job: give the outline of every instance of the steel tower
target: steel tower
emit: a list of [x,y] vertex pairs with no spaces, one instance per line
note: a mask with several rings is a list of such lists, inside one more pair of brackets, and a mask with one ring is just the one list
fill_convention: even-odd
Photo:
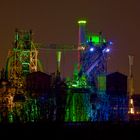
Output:
[[[112,45],[112,42],[107,41],[101,32],[98,34],[87,32],[80,32],[81,34],[85,34],[83,35],[79,35],[79,41],[84,35],[84,42],[80,43],[82,45],[80,53],[80,67],[79,76],[84,75],[88,76],[87,77],[88,84],[92,87],[93,95],[91,96],[95,97],[91,103],[93,107],[93,115],[91,116],[91,120],[96,121],[101,121],[108,120],[108,107],[109,109],[108,97],[106,94],[106,83],[107,65],[107,61],[108,53],[110,50],[110,45]],[[77,23],[81,23],[83,24],[82,20]],[[80,27],[79,32],[81,29],[81,24]],[[83,30],[83,25],[82,28]]]
[[21,30],[17,30],[16,28],[15,35],[14,46],[12,50],[9,51],[6,68],[7,72],[7,76],[8,80],[12,82],[13,87],[18,88],[22,88],[23,86],[23,81],[26,75],[29,73],[37,71],[37,57],[38,53],[37,49],[32,40],[32,31],[30,30],[31,31]]
[[97,34],[87,34],[84,49],[80,54],[80,62],[81,68],[80,72],[83,74],[87,75],[89,83],[95,84],[93,86],[97,87],[95,88],[100,88],[99,86],[100,78],[104,76],[106,76],[107,70],[107,53],[110,51],[109,46],[110,45],[102,35],[101,33]]
[[[78,37],[78,50],[77,48],[78,56],[78,67],[75,69],[72,81],[68,79],[67,83],[69,90],[69,94],[68,92],[67,97],[66,112],[65,121],[79,122],[80,121],[101,121],[108,120],[108,114],[107,109],[109,108],[108,105],[108,99],[105,93],[106,91],[106,83],[107,61],[107,52],[109,52],[109,44],[106,40],[102,35],[101,33],[97,34],[90,33],[86,32],[86,23],[88,23],[84,20],[79,20],[81,21],[78,21],[79,28]],[[90,99],[91,95],[94,99]],[[97,98],[95,97],[97,94]]]

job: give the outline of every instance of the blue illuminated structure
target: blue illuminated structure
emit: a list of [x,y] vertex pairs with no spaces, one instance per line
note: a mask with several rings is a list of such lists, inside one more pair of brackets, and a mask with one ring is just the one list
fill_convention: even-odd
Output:
[[[109,99],[107,94],[106,93],[106,84],[107,62],[107,53],[110,51],[108,47],[110,45],[102,35],[101,33],[97,34],[89,33],[85,32],[86,30],[86,21],[82,20],[78,22],[79,24],[79,29],[78,50],[78,67],[74,73],[73,79],[72,79],[66,82],[69,88],[69,92],[67,94],[66,112],[65,119],[66,122],[70,122],[97,121],[108,121],[109,119]],[[87,88],[90,89],[88,92],[85,91]],[[85,78],[85,80],[82,79],[83,75]],[[85,83],[87,84],[82,84]]]
[[106,40],[102,33],[96,34],[84,32],[85,40],[85,41],[81,47],[84,47],[84,50],[80,52],[80,65],[81,67],[80,72],[81,76],[83,74],[87,76],[87,79],[88,83],[91,87],[93,92],[92,92],[91,96],[96,96],[91,102],[92,108],[90,116],[91,117],[91,121],[107,121],[109,118],[109,104],[108,100],[109,98],[107,94],[106,93],[106,83],[107,65],[107,58],[108,54],[110,51],[110,45],[112,45],[112,42]]

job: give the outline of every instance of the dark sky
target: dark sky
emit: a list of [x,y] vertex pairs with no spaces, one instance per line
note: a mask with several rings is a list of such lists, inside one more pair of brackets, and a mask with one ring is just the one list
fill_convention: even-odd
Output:
[[139,49],[140,45],[139,41],[140,35],[139,36],[140,30],[140,0],[69,0],[71,1],[63,0],[0,0],[0,49],[0,68],[2,68],[5,64],[6,59],[8,51],[12,46],[14,35],[15,28],[28,29],[32,29],[34,33],[34,38],[35,42],[39,42],[43,44],[56,43],[76,44],[78,31],[77,20],[81,18],[86,18],[88,22],[86,27],[92,32],[97,32],[102,31],[105,36],[109,39],[113,41],[114,43],[108,64],[108,72],[118,71],[125,74],[128,74],[128,55],[130,54],[134,55],[134,65],[135,91],[140,94],[140,88],[139,84],[140,80],[140,61],[139,63],[140,58]]

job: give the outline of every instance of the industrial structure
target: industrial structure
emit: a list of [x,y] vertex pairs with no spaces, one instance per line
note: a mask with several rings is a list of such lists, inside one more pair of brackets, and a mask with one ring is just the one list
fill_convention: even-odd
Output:
[[[134,57],[133,55],[129,55],[128,57],[129,61],[129,70],[128,85],[129,99],[129,110],[128,112],[129,116],[129,120],[140,120],[140,113],[138,104],[139,98],[139,96],[137,95],[135,95],[134,86],[134,80],[133,69],[133,65]],[[135,98],[137,97],[138,99]]]
[[[77,90],[76,94],[69,94],[71,100],[69,99],[72,103],[69,106],[69,113],[72,109],[74,119],[70,118],[68,119],[75,121],[107,121],[108,119],[108,97],[106,94],[106,86],[107,60],[107,54],[109,51],[109,46],[111,42],[109,42],[103,37],[101,33],[97,34],[86,32],[86,23],[88,23],[84,20],[79,20],[81,21],[78,21],[79,26],[78,43],[78,66],[77,71],[75,71],[72,83],[71,82],[70,93],[71,93],[73,89],[78,89],[80,90]],[[82,93],[81,94],[81,89],[87,89],[88,89],[88,93],[87,90],[86,90]],[[91,101],[89,98],[97,96]],[[78,100],[82,102],[77,105]],[[80,117],[84,117],[79,120],[79,114],[80,114]],[[80,106],[79,109],[76,107]],[[81,112],[81,113],[75,113],[77,112]],[[95,101],[98,100],[98,103]]]
[[9,51],[7,62],[7,69],[6,67],[7,73],[7,77],[9,81],[12,81],[12,84],[18,88],[23,85],[22,81],[23,79],[21,78],[25,76],[29,73],[37,71],[37,54],[38,56],[37,45],[36,47],[32,40],[32,31],[16,30],[15,32],[15,36],[14,45],[13,49]]
[[128,116],[128,109],[129,99],[127,91],[127,76],[119,72],[113,72],[115,73],[108,74],[106,78],[106,89],[107,87],[106,94],[108,95],[109,99],[109,120],[114,121],[114,120],[127,121],[129,119]]
[[23,121],[23,119],[24,118],[20,117],[25,104],[24,103],[32,101],[28,98],[28,96],[26,90],[26,85],[25,81],[26,77],[29,73],[36,72],[39,70],[38,62],[37,57],[38,54],[37,47],[33,42],[32,39],[32,31],[20,30],[16,29],[15,32],[14,46],[13,47],[8,53],[8,56],[6,64],[6,68],[5,73],[1,74],[3,75],[3,80],[7,80],[8,81],[5,85],[5,87],[8,89],[2,93],[2,101],[0,102],[6,102],[7,106],[7,110],[5,107],[5,111],[2,112],[1,116],[1,118],[3,113],[7,114],[8,120],[11,121],[17,116]]
[[[128,105],[127,82],[127,76],[117,73],[107,75],[107,62],[108,54],[112,45],[112,42],[106,39],[101,32],[95,34],[90,32],[87,32],[86,27],[87,21],[83,20],[79,20],[78,23],[79,27],[78,38],[78,45],[65,45],[51,44],[46,47],[34,43],[32,37],[32,31],[16,30],[15,33],[14,47],[8,52],[8,56],[5,70],[1,71],[0,90],[0,122],[25,122],[52,121],[75,122],[116,121],[128,121],[128,107],[132,110]],[[77,54],[77,64],[74,69],[72,78],[65,77],[65,80],[61,76],[61,63],[63,51],[75,51]],[[39,50],[48,51],[55,50],[57,59],[56,64],[57,66],[55,72],[50,74],[44,72],[40,64],[38,56]],[[131,74],[131,82],[132,80],[132,72]],[[133,92],[131,89],[131,93]]]

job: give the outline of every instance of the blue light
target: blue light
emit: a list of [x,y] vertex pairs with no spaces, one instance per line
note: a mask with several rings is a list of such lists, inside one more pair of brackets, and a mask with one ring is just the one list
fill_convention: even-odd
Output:
[[110,49],[108,48],[106,48],[102,51],[107,53],[110,52]]
[[113,45],[113,42],[111,41],[109,41],[109,45]]
[[110,52],[110,49],[108,48],[106,48],[105,52]]
[[94,48],[90,48],[91,53],[93,50],[94,52]]

